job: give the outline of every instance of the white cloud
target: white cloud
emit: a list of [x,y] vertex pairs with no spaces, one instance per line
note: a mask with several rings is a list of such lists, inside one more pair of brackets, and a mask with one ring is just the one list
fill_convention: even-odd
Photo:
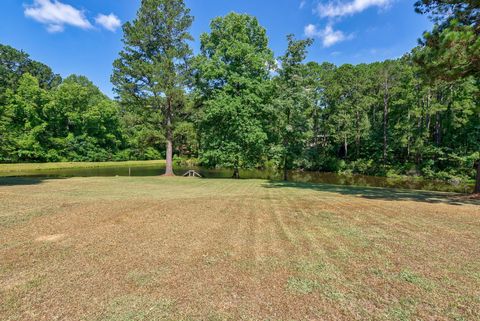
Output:
[[304,32],[307,37],[312,37],[312,38],[317,36],[318,35],[318,31],[316,26],[312,24],[310,24],[306,26],[305,25]]
[[331,18],[352,15],[364,11],[370,7],[374,7],[385,8],[392,4],[394,0],[353,0],[350,2],[339,2],[337,1],[333,2],[331,1],[325,4],[319,3],[317,7],[317,13],[322,17],[327,17]]
[[314,24],[310,24],[304,27],[304,32],[307,37],[320,38],[324,47],[329,47],[337,43],[347,40],[354,38],[352,35],[345,35],[342,31],[338,30],[334,30],[332,25],[328,24],[324,29],[318,29]]
[[306,4],[306,0],[302,0],[300,3],[299,8],[302,9],[304,8]]
[[112,13],[108,15],[100,14],[99,13],[95,19],[96,23],[104,27],[104,28],[113,32],[119,27],[121,26],[121,22],[120,19],[114,14]]
[[64,26],[62,25],[57,24],[53,24],[51,25],[47,25],[46,30],[51,33],[63,32],[64,30]]
[[93,27],[81,10],[77,9],[70,5],[62,3],[57,0],[34,0],[34,3],[25,7],[24,15],[46,25],[48,32],[60,32],[64,30],[65,25],[69,25],[81,28],[82,29],[89,29]]

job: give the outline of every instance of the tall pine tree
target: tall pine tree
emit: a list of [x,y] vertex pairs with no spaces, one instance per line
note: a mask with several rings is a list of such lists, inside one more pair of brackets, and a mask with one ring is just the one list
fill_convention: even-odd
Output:
[[193,39],[188,31],[193,21],[190,11],[185,5],[183,0],[142,0],[136,19],[131,22],[127,22],[123,27],[124,37],[124,49],[120,52],[120,56],[114,63],[114,71],[112,77],[112,81],[122,103],[128,105],[138,107],[140,111],[149,108],[162,113],[164,123],[158,125],[164,127],[166,142],[166,176],[173,176],[173,136],[175,115],[184,104],[184,92],[188,77],[188,61],[191,55],[191,50],[187,42]]
[[[479,85],[480,83],[480,1],[468,0],[420,0],[415,3],[416,12],[428,15],[435,25],[432,31],[424,33],[423,38],[420,42],[421,49],[416,52],[416,61],[432,78],[453,81],[472,76]],[[480,193],[480,159],[476,160],[477,173],[475,193]],[[478,137],[471,137],[478,142]]]

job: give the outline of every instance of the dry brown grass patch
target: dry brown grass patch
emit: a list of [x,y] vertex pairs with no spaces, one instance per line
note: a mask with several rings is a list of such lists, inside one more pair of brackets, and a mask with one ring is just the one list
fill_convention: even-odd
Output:
[[391,190],[374,190],[302,184],[285,186],[260,180],[193,180],[178,178],[78,178],[28,183],[14,178],[0,188],[0,301],[0,320],[130,320],[462,320],[480,319],[480,206],[470,200],[463,202],[444,194],[419,195]]

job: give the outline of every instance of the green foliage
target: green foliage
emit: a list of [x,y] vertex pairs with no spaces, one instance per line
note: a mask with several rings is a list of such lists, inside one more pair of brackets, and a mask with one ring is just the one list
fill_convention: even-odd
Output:
[[20,159],[28,161],[44,161],[47,141],[46,136],[46,129],[47,125],[43,113],[43,108],[50,99],[48,93],[39,87],[38,79],[27,73],[19,79],[17,91],[15,92],[9,91],[6,98],[7,104],[7,109],[13,110],[12,125],[10,129],[13,136],[14,143],[15,148],[12,152],[11,158],[14,160]]
[[124,36],[123,41],[126,47],[119,53],[119,57],[114,63],[114,69],[112,80],[116,91],[124,104],[147,106],[153,109],[165,111],[169,104],[179,100],[183,94],[183,87],[186,81],[186,63],[191,53],[187,41],[192,40],[188,30],[193,20],[183,2],[176,0],[143,0],[135,20],[128,22],[123,26]]
[[[421,66],[422,73],[431,84],[440,81],[455,82],[464,81],[470,77],[476,82],[477,90],[480,83],[480,5],[478,1],[467,0],[463,1],[453,0],[420,0],[415,3],[416,12],[423,14],[429,14],[435,25],[432,31],[424,33],[423,38],[420,42],[420,47],[414,50],[415,61]],[[476,128],[472,141],[476,146],[476,151],[480,150],[478,130],[478,116],[474,124]],[[477,174],[475,192],[480,194],[480,159],[476,159]],[[477,94],[476,104],[478,107],[478,92]]]
[[480,74],[480,63],[478,57],[480,57],[480,34],[479,27],[476,28],[470,25],[463,25],[457,20],[450,20],[447,26],[441,27],[437,26],[430,32],[426,32],[420,48],[415,51],[417,63],[421,65],[425,74],[434,77],[433,79],[454,80],[473,75],[478,78]]
[[305,67],[302,62],[306,58],[307,52],[307,47],[312,44],[312,40],[295,40],[292,34],[287,37],[288,45],[286,53],[280,58],[281,66],[278,77],[274,78],[275,84],[275,97],[273,101],[276,124],[274,131],[278,139],[278,148],[274,149],[281,160],[281,166],[284,170],[284,179],[287,180],[287,170],[293,168],[295,163],[301,158],[307,142],[311,136],[312,123],[310,115],[313,107],[311,96],[315,87],[313,82],[309,81]]
[[[307,169],[334,171],[349,171],[355,173],[385,175],[390,171],[400,174],[415,175],[421,174],[431,178],[452,179],[474,177],[473,160],[465,158],[479,150],[479,131],[480,117],[478,105],[474,102],[480,90],[474,78],[468,77],[452,81],[439,80],[433,84],[418,76],[424,71],[412,61],[412,57],[408,55],[399,60],[355,66],[347,65],[337,67],[326,64],[308,63],[308,71],[315,83],[315,107],[313,117],[313,136],[307,147],[302,166]],[[337,162],[340,157],[347,163],[343,165]]]
[[198,154],[197,132],[195,127],[193,123],[189,121],[182,121],[178,122],[173,133],[176,144],[176,148],[179,156],[188,157]]
[[58,86],[50,90],[42,89],[37,78],[26,72],[20,77],[15,91],[9,88],[5,94],[6,105],[2,108],[0,116],[0,139],[5,140],[0,150],[2,161],[11,161],[15,162],[24,161],[99,161],[113,159],[113,155],[118,151],[122,144],[117,105],[101,93],[102,92],[83,76],[71,76],[67,78]]
[[479,69],[480,46],[479,7],[476,1],[420,0],[415,5],[417,12],[428,15],[435,24],[433,30],[424,34],[419,46],[400,59],[365,64],[336,66],[330,63],[304,62],[311,41],[287,37],[287,51],[276,62],[269,47],[266,32],[254,16],[233,13],[211,20],[211,32],[202,34],[200,53],[193,60],[188,42],[192,39],[188,31],[194,19],[182,0],[143,0],[135,20],[124,25],[124,48],[115,62],[112,79],[118,98],[114,102],[104,95],[85,77],[71,76],[62,81],[49,67],[33,60],[25,53],[0,44],[0,162],[45,161],[100,161],[109,160],[175,158],[180,161],[189,158],[211,167],[220,166],[234,168],[270,167],[393,176],[410,175],[449,180],[453,182],[475,178],[480,157],[480,84]]
[[196,61],[196,77],[198,104],[200,108],[199,117],[201,156],[203,163],[212,166],[218,165],[230,167],[235,169],[252,167],[260,163],[266,152],[268,139],[268,129],[270,113],[268,109],[268,102],[270,94],[269,67],[273,65],[273,54],[269,48],[265,29],[260,26],[256,18],[243,14],[231,13],[224,17],[217,18],[211,21],[211,34],[201,34],[201,53]]
[[0,44],[0,103],[2,103],[7,89],[17,90],[16,89],[19,83],[20,78],[26,73],[33,75],[38,81],[41,88],[46,89],[50,89],[58,85],[61,81],[61,77],[58,75],[52,72],[51,68],[39,62],[30,59],[28,54],[22,51],[19,51],[9,46]]
[[[192,52],[187,42],[193,39],[188,32],[194,18],[189,14],[190,10],[186,8],[183,0],[143,0],[135,20],[126,23],[123,27],[124,35],[123,39],[124,49],[120,52],[120,56],[114,63],[114,71],[112,77],[112,81],[119,96],[121,104],[128,107],[130,111],[130,116],[139,115],[140,119],[144,118],[146,110],[150,110],[154,117],[162,116],[162,121],[154,125],[150,121],[148,132],[158,138],[160,134],[152,131],[161,131],[164,135],[166,142],[167,174],[173,174],[172,168],[174,120],[185,104],[184,89],[188,79],[188,61]],[[139,131],[133,131],[134,141],[138,139]],[[136,148],[142,148],[137,143]],[[146,145],[151,148],[155,145]]]
[[105,96],[87,79],[81,76],[69,76],[62,84],[52,91],[52,101],[46,105],[44,112],[49,119],[47,131],[52,135],[50,148],[59,152],[58,156],[60,160],[67,159],[82,161],[95,161],[112,159],[114,153],[118,151],[122,144],[117,105]]
[[13,112],[11,106],[3,105],[5,106],[0,106],[0,162],[4,161],[8,161],[13,148],[12,143],[12,134],[10,128],[12,121]]

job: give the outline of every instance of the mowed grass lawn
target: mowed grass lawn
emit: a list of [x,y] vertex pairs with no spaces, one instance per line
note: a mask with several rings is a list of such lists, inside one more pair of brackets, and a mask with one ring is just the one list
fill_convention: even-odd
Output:
[[36,179],[0,178],[0,320],[83,320],[87,321],[108,320],[458,320],[480,320],[480,204],[456,196],[423,192],[272,182],[261,180],[224,180],[150,177],[113,177],[105,178]]
[[127,161],[93,162],[70,162],[36,163],[24,163],[4,164],[0,164],[0,174],[3,176],[14,176],[19,174],[17,173],[34,173],[37,171],[71,169],[101,168],[124,167],[151,166],[156,166],[165,165],[165,160],[151,160],[149,161]]

